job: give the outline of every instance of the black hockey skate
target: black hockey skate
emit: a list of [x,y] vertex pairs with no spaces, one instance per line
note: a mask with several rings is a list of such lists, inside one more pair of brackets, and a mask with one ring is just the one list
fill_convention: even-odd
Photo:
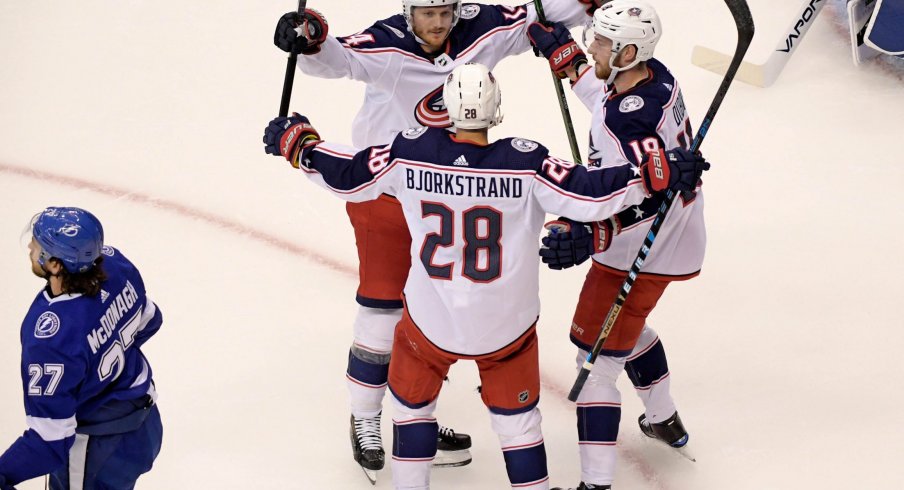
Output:
[[467,434],[457,433],[450,428],[439,425],[437,448],[437,453],[433,463],[433,467],[454,467],[463,466],[469,464],[472,460],[469,449],[471,446],[471,437]]
[[357,418],[352,415],[350,419],[350,437],[355,461],[361,466],[366,476],[370,481],[375,486],[378,471],[384,468],[385,462],[385,454],[382,444],[380,421],[381,413],[372,418]]
[[689,435],[684,426],[677,412],[676,412],[663,422],[650,424],[646,419],[645,414],[641,414],[638,419],[638,423],[643,434],[650,438],[660,441],[677,450],[682,456],[694,462],[697,460],[683,447],[689,442]]
[[598,485],[588,484],[581,482],[578,487],[565,489],[561,487],[555,487],[550,490],[611,490],[611,485]]

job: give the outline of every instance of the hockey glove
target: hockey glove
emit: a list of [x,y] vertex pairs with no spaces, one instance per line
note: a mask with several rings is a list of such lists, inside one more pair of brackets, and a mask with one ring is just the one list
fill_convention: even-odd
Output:
[[592,17],[597,9],[606,3],[611,0],[577,0],[581,3],[584,4],[588,15]]
[[298,155],[300,148],[320,142],[320,137],[307,118],[297,113],[293,113],[290,117],[278,117],[272,120],[266,128],[263,138],[266,153],[273,155],[280,155],[287,159],[295,168],[299,168]]
[[1,474],[0,477],[0,490],[16,490],[16,488],[15,487],[11,485],[6,483],[5,476],[4,478]]
[[573,39],[567,27],[560,23],[546,25],[536,22],[528,26],[528,36],[535,53],[548,58],[551,69],[561,78],[566,78],[565,68],[572,67],[576,69],[579,64],[587,62],[587,57]]
[[320,46],[326,39],[328,32],[328,23],[321,13],[313,9],[306,9],[304,14],[300,15],[296,12],[290,12],[283,15],[279,20],[274,33],[274,44],[282,50],[294,54],[312,54],[320,52]]
[[615,233],[610,219],[588,223],[577,222],[568,218],[561,217],[557,220],[546,223],[544,227],[549,231],[548,235],[542,239],[543,246],[539,252],[542,261],[551,269],[560,270],[581,264],[593,255],[607,250]]
[[648,153],[646,159],[639,165],[644,185],[648,194],[652,194],[669,188],[677,192],[685,191],[690,192],[694,191],[703,171],[708,170],[710,165],[702,156],[681,148],[675,148],[668,151],[660,150]]

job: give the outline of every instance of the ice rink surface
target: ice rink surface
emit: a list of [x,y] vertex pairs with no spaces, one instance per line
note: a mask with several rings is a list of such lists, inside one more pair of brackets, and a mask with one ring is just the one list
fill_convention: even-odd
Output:
[[[342,205],[280,159],[263,154],[261,131],[278,109],[286,57],[270,43],[277,17],[296,6],[293,2],[84,0],[79,2],[0,2],[0,275],[0,445],[4,448],[24,430],[18,335],[21,320],[42,281],[32,276],[19,237],[32,214],[49,205],[77,205],[94,211],[104,223],[108,242],[122,249],[143,271],[148,290],[165,315],[164,329],[144,348],[155,370],[165,430],[164,447],[154,470],[139,481],[139,489],[257,489],[370,488],[350,455],[344,371],[355,307],[356,261],[353,236]],[[904,207],[901,200],[904,87],[900,76],[875,63],[855,69],[845,33],[836,26],[838,11],[833,5],[822,14],[776,84],[767,90],[735,83],[702,147],[714,168],[705,176],[709,243],[702,276],[670,288],[651,318],[669,353],[673,391],[698,461],[694,464],[642,437],[634,421],[643,408],[623,376],[623,417],[616,488],[670,490],[817,489],[900,489],[904,478],[904,386],[902,299]],[[559,273],[542,270],[541,358],[544,386],[541,403],[552,485],[574,486],[579,480],[574,408],[564,397],[574,378],[574,350],[566,335],[586,267]],[[656,52],[681,82],[694,125],[699,124],[721,79],[689,63],[692,45],[701,44],[730,53],[734,49],[735,29],[726,6],[719,0],[655,1],[666,31]],[[468,467],[433,471],[435,489],[495,489],[508,487],[498,443],[476,391],[477,375],[472,362],[455,365],[438,404],[439,421],[474,437],[474,462]],[[545,62],[526,54],[503,62],[494,70],[503,88],[506,119],[491,135],[536,138],[564,158],[569,152]],[[318,80],[298,74],[291,108],[308,115],[326,139],[348,143],[350,122],[362,99],[364,88],[355,82]],[[327,16],[332,34],[350,34],[399,11],[398,0],[308,2]],[[797,0],[750,0],[758,33],[747,59],[764,61],[801,5]],[[589,117],[575,98],[570,101],[584,154]],[[388,467],[375,488],[391,488]],[[384,442],[389,447],[392,424],[384,417]],[[24,490],[44,488],[40,481],[19,485]]]

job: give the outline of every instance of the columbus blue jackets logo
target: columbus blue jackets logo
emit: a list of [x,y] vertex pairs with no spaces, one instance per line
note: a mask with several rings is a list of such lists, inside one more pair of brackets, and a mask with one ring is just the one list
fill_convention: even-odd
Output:
[[632,95],[627,97],[620,103],[619,108],[620,112],[625,113],[632,112],[641,109],[644,105],[644,100],[638,96]]
[[475,17],[479,14],[480,10],[480,5],[474,4],[469,4],[461,6],[460,17],[462,19],[471,19]]
[[426,132],[428,128],[421,126],[407,129],[402,132],[402,135],[404,138],[413,140],[421,136],[425,132]]
[[539,144],[533,141],[521,138],[514,138],[511,143],[514,148],[519,151],[523,152],[528,153],[537,149]]
[[443,87],[441,86],[426,95],[416,106],[415,111],[415,118],[421,125],[429,127],[442,128],[452,127],[443,98]]
[[36,338],[48,338],[54,336],[59,330],[61,321],[55,313],[47,311],[40,315],[35,325],[35,330],[34,334]]

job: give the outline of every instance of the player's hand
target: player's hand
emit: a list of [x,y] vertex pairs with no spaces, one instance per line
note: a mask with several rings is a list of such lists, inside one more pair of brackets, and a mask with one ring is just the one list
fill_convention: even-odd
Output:
[[304,14],[300,15],[296,12],[290,12],[283,15],[279,20],[274,33],[274,44],[283,51],[295,54],[312,54],[320,52],[320,46],[326,39],[328,32],[328,24],[325,18],[319,11],[312,9],[306,9]]
[[640,168],[644,185],[648,194],[664,190],[669,188],[677,192],[685,191],[690,192],[694,191],[703,172],[709,169],[710,165],[700,154],[696,154],[682,148],[675,148],[668,151],[660,150],[648,153]]
[[611,0],[578,0],[580,4],[584,4],[588,15],[593,17],[594,12],[600,7],[604,4],[609,2]]
[[546,25],[536,22],[528,26],[528,36],[536,54],[547,58],[553,71],[561,78],[565,78],[567,68],[571,67],[576,69],[578,64],[587,62],[587,57],[573,39],[567,27],[560,23],[554,23]]
[[568,218],[562,217],[556,220],[548,222],[544,226],[548,231],[548,235],[542,239],[543,246],[539,252],[541,259],[549,268],[558,270],[568,268],[583,263],[594,254],[602,252],[608,249],[614,234],[613,226],[610,220],[587,223],[577,222]]
[[17,490],[14,486],[7,484],[4,476],[0,475],[0,490]]
[[265,129],[263,139],[266,153],[273,155],[280,155],[287,159],[295,168],[299,168],[298,153],[301,148],[318,143],[321,138],[306,117],[294,112],[290,117],[278,117],[272,120]]

